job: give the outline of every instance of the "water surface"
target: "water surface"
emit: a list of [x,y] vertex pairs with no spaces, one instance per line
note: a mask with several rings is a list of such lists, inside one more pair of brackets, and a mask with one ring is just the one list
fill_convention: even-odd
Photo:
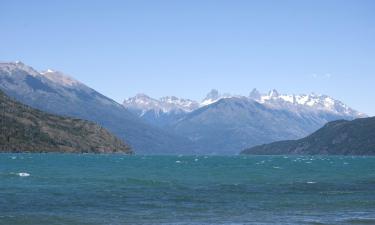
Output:
[[179,224],[183,225],[214,224],[375,224],[375,157],[270,156],[151,156],[48,154],[0,154],[0,224],[75,224]]

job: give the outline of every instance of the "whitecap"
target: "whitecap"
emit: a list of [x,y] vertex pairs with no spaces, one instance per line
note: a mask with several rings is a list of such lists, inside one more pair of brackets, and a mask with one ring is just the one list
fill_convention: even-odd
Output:
[[315,184],[317,182],[312,181],[308,181],[307,184]]
[[181,161],[177,160],[178,161],[174,161],[177,163],[181,163]]
[[196,162],[200,159],[197,158],[195,158],[194,161]]
[[30,176],[30,174],[26,172],[21,172],[16,174],[19,175],[21,177],[26,177]]

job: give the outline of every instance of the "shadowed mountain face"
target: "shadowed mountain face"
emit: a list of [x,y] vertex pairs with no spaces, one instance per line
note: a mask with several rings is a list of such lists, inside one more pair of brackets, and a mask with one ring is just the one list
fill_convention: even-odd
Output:
[[244,150],[242,154],[276,155],[281,154],[317,155],[315,154],[328,155],[375,155],[375,117],[365,118],[357,119],[352,121],[340,120],[327,123],[325,126],[307,137],[298,140],[286,141],[281,141],[258,146]]
[[137,154],[163,154],[180,152],[180,154],[192,152],[191,142],[187,139],[174,135],[155,127],[150,126],[134,115],[127,110],[121,105],[68,76],[64,75],[59,72],[49,70],[42,73],[37,72],[32,68],[22,63],[18,62],[16,63],[0,63],[0,89],[10,96],[25,104],[44,111],[60,115],[70,116],[96,122],[130,144]]
[[0,152],[71,152],[82,153],[86,152],[95,153],[112,153],[116,152],[123,153],[132,153],[129,146],[103,128],[94,123],[83,120],[49,114],[35,109],[15,101],[6,96],[1,90],[0,92],[0,123],[1,127],[0,140]]

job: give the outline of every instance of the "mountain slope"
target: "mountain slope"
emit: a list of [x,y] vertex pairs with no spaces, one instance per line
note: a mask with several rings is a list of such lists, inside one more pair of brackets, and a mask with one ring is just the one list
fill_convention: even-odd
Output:
[[[222,99],[231,98],[247,98],[272,108],[286,110],[292,110],[296,112],[306,110],[318,112],[318,111],[355,118],[362,117],[366,117],[366,115],[351,108],[342,102],[327,95],[307,94],[302,94],[298,95],[292,94],[281,94],[275,89],[270,91],[266,94],[263,94],[254,88],[247,97],[239,95],[233,95],[226,93],[222,94],[213,88],[200,103],[193,100],[186,99],[182,99],[175,97],[164,97],[157,100],[148,96],[143,94],[139,94],[134,97],[126,99],[123,104],[127,108],[137,112],[136,114],[141,117],[146,113],[152,111],[156,112],[156,114],[175,112],[176,114],[182,112],[185,114],[193,111],[197,109],[214,103]],[[166,98],[169,101],[165,101]]]
[[108,132],[108,131],[94,123],[83,120],[49,114],[32,108],[15,101],[6,96],[1,90],[0,92],[0,122],[1,126],[0,141],[0,152],[74,152],[81,153],[85,152],[100,153],[111,153],[116,152],[131,153],[130,147],[126,145],[119,139]]
[[13,97],[23,103],[44,111],[60,115],[70,116],[96,122],[109,130],[123,140],[130,144],[138,154],[158,154],[169,153],[174,150],[180,154],[191,152],[191,144],[189,140],[169,133],[160,129],[150,126],[124,108],[123,106],[97,92],[76,80],[59,72],[50,70],[40,73],[28,66],[20,62],[14,63],[0,63],[0,89],[4,91],[9,96]]
[[299,111],[299,109],[307,109],[311,111],[318,111],[336,115],[340,116],[356,118],[362,117],[366,117],[366,115],[355,110],[351,108],[342,102],[329,96],[325,95],[309,94],[295,95],[279,94],[277,90],[272,90],[267,94],[263,94],[259,93],[255,88],[249,95],[249,99],[250,98],[260,103],[268,106],[274,108],[279,108],[288,109],[296,111]]
[[323,114],[319,112],[301,111],[296,112],[289,110],[269,107],[247,98],[239,98],[235,97],[222,99],[212,104],[208,105],[188,114],[182,119],[175,124],[174,129],[176,133],[188,137],[200,146],[206,154],[236,154],[236,148],[242,148],[284,139],[296,139],[306,136],[320,127],[328,121],[340,118],[333,114]]
[[244,150],[241,154],[259,154],[266,155],[289,154],[313,155],[317,154],[328,155],[375,155],[375,117],[369,118],[362,118],[351,121],[341,120],[330,122],[320,129],[307,137],[298,140],[290,141],[281,141],[255,147]]
[[193,111],[199,107],[199,103],[195,101],[187,99],[182,99],[172,96],[168,96],[157,99],[152,98],[144,94],[137,94],[136,96],[124,100],[123,106],[136,115],[151,124],[162,128],[166,128],[180,119],[189,112]]
[[339,119],[354,119],[365,115],[354,110],[343,103],[328,96],[312,94],[306,95],[291,95],[279,94],[276,90],[272,90],[267,94],[263,94],[255,89],[246,97],[237,95],[221,94],[213,88],[200,103],[195,102],[194,108],[185,109],[177,104],[164,105],[161,101],[149,97],[145,95],[138,95],[125,101],[124,106],[149,123],[188,138],[198,146],[200,153],[209,154],[237,154],[239,149],[280,140],[301,138],[315,131],[328,122]]

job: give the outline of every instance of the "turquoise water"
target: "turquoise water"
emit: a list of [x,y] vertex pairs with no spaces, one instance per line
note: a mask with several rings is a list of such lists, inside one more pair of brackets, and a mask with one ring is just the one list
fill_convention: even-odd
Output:
[[0,154],[0,224],[75,224],[184,224],[188,225],[209,224],[375,224],[375,157],[331,157],[237,156],[230,157],[208,156],[189,157],[167,156],[81,155],[65,154]]

